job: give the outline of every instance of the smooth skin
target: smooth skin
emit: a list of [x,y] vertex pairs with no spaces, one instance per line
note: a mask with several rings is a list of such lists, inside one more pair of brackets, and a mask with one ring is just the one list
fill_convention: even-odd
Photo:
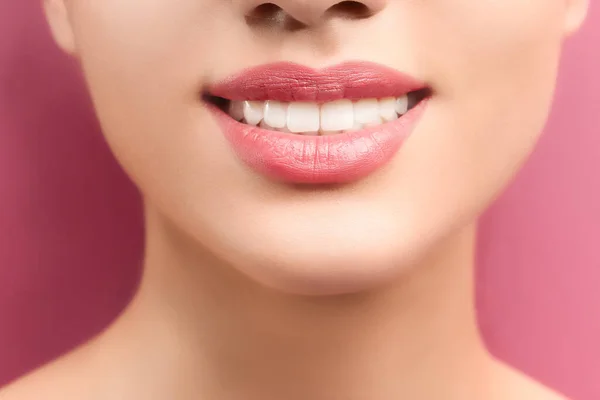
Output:
[[[143,193],[146,221],[145,273],[136,296],[124,313],[102,334],[71,353],[14,383],[0,394],[2,400],[214,399],[225,400],[392,400],[555,400],[561,397],[494,359],[483,345],[476,322],[473,293],[474,249],[478,216],[504,188],[534,148],[549,112],[563,40],[580,27],[587,10],[587,0],[365,0],[353,3],[330,0],[273,0],[279,11],[256,12],[260,0],[44,0],[50,28],[59,46],[80,61],[103,131],[114,155]],[[287,186],[258,175],[238,161],[198,96],[203,87],[253,65],[286,60],[317,68],[351,60],[364,60],[384,64],[426,81],[434,89],[430,104],[418,127],[390,165],[362,181],[336,188]]]

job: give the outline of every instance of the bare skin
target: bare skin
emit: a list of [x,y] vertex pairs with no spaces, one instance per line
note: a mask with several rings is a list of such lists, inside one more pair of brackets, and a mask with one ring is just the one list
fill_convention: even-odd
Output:
[[[104,333],[65,357],[23,378],[0,393],[1,400],[116,400],[120,399],[319,400],[557,400],[561,397],[494,359],[484,348],[476,323],[473,282],[476,221],[487,205],[503,190],[535,146],[550,108],[563,40],[583,23],[588,0],[365,0],[352,3],[329,0],[274,0],[275,8],[254,0],[43,0],[48,20],[57,45],[80,62],[106,139],[118,161],[143,193],[146,219],[145,272],[139,291],[129,307]],[[299,187],[274,181],[244,166],[236,157],[198,92],[252,65],[289,61],[317,68],[357,59],[382,64],[423,80],[432,89],[427,109],[403,148],[387,166],[360,181],[335,187]]]
[[473,301],[471,256],[474,242],[474,227],[470,226],[450,239],[413,274],[376,291],[325,298],[288,297],[261,287],[234,272],[206,268],[191,269],[164,267],[165,259],[172,259],[174,249],[151,239],[147,271],[138,295],[129,307],[107,331],[79,349],[17,382],[0,394],[2,400],[139,399],[246,399],[285,398],[294,400],[315,399],[355,399],[382,400],[399,398],[429,400],[506,400],[510,399],[557,400],[565,398],[493,358],[483,347],[476,324]]

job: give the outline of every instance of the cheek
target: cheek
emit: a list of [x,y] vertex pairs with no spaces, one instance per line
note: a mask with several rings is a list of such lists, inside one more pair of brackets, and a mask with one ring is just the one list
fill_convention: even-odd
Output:
[[[178,1],[178,7],[172,7],[173,3],[163,0],[105,0],[101,1],[73,1],[72,11],[80,61],[100,121],[108,143],[123,166],[134,175],[142,175],[145,171],[134,171],[168,161],[169,147],[193,137],[190,127],[197,123],[197,115],[188,112],[196,101],[194,90],[190,76],[181,73],[182,57],[188,44],[186,38],[198,23],[191,24],[187,21],[202,11],[200,5],[207,1]],[[180,148],[190,148],[190,143],[179,143]],[[203,52],[200,40],[197,44],[198,51]]]
[[413,11],[416,17],[409,28],[416,33],[413,47],[421,69],[426,72],[437,92],[426,119],[398,162],[398,170],[402,170],[401,182],[412,208],[410,215],[426,216],[433,232],[443,221],[448,225],[462,217],[471,218],[475,212],[481,210],[506,184],[529,154],[542,130],[550,107],[557,70],[562,34],[562,1],[546,0],[479,0],[433,0],[429,2],[415,2]]
[[198,88],[193,85],[200,82],[204,68],[209,64],[214,44],[215,32],[218,28],[216,15],[222,16],[227,3],[217,0],[178,0],[174,2],[163,0],[105,0],[101,1],[74,1],[71,12],[77,43],[78,54],[93,94],[111,101],[119,100],[126,104],[138,104],[138,111],[150,100],[165,103],[168,99],[194,96]]
[[[211,134],[219,129],[209,114],[201,107],[199,96],[203,73],[210,61],[214,35],[206,34],[206,30],[214,29],[212,21],[202,20],[210,1],[178,0],[176,6],[169,0],[105,0],[94,2],[89,1],[73,2],[81,5],[74,8],[80,61],[105,138],[117,160],[135,183],[152,202],[161,209],[177,214],[182,225],[188,220],[195,221],[194,226],[206,226],[206,219],[214,214],[224,216],[218,210],[235,208],[234,197],[218,196],[223,187],[236,187],[233,183],[239,181],[240,169],[222,135]],[[207,215],[205,209],[217,211]]]
[[432,19],[429,25],[434,27],[429,34],[422,30],[426,40],[423,45],[422,60],[430,66],[433,81],[437,83],[439,100],[448,106],[443,109],[452,114],[448,116],[448,124],[455,124],[462,139],[465,151],[478,151],[483,163],[498,163],[489,167],[498,168],[500,164],[510,165],[518,162],[530,149],[542,128],[547,115],[554,87],[563,33],[564,4],[563,0],[482,0],[478,1],[464,0],[434,0],[433,4],[438,5],[434,13],[429,10]]
[[441,95],[461,94],[466,88],[472,90],[484,85],[481,89],[488,87],[505,87],[507,82],[512,86],[532,77],[541,66],[543,71],[553,67],[561,40],[564,14],[563,0],[477,0],[433,0],[426,2],[415,2],[410,13],[416,17],[409,21],[413,54],[419,62],[419,69],[428,73],[430,79],[435,82]]

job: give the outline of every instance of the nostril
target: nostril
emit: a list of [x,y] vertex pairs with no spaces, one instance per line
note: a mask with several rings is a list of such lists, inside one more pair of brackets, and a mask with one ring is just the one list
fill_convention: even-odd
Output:
[[250,23],[260,23],[266,21],[273,21],[283,17],[284,13],[283,9],[277,5],[272,3],[264,3],[259,5],[246,15],[246,20]]
[[280,27],[286,30],[293,31],[305,28],[306,25],[290,16],[284,9],[277,5],[272,3],[263,3],[256,7],[246,14],[245,18],[248,25],[256,27]]
[[327,10],[327,13],[332,14],[343,17],[349,19],[360,19],[367,18],[373,15],[373,10],[369,7],[363,3],[358,1],[343,1],[334,5]]

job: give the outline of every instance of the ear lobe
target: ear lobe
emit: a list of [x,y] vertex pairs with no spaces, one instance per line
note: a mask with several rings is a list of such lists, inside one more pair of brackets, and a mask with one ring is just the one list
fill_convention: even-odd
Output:
[[566,0],[565,32],[566,35],[570,35],[576,32],[580,28],[584,21],[587,15],[589,4],[589,0]]
[[48,23],[54,40],[61,49],[69,54],[74,54],[76,51],[74,36],[65,0],[42,0],[45,14]]

